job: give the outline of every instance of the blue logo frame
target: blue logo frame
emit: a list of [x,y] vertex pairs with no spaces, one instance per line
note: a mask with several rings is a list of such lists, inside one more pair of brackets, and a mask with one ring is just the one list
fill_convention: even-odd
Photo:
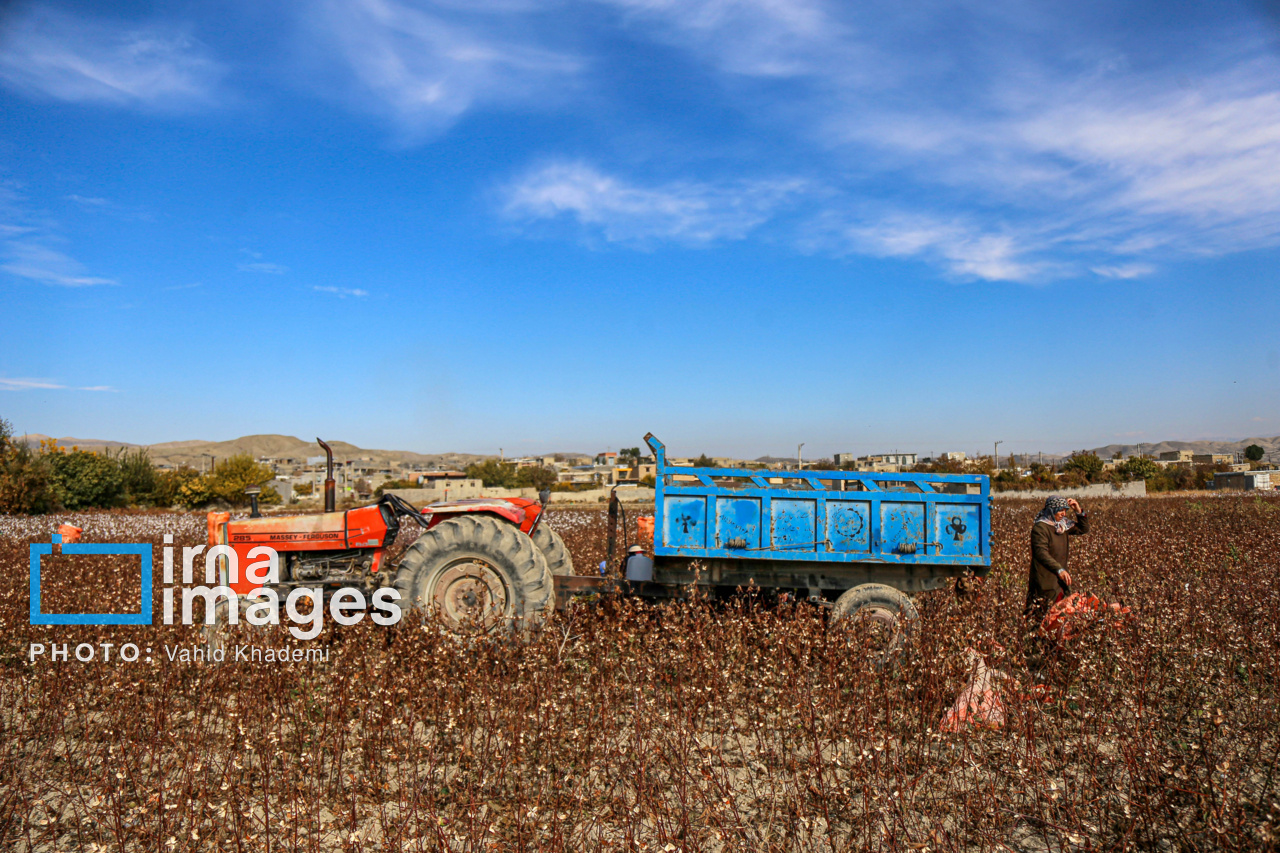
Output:
[[152,625],[152,564],[153,546],[148,543],[100,543],[86,544],[70,543],[61,545],[63,554],[85,554],[138,555],[141,560],[141,612],[134,614],[100,614],[96,613],[46,614],[41,612],[40,571],[42,555],[52,555],[54,544],[61,544],[62,536],[54,533],[51,543],[30,543],[30,625]]

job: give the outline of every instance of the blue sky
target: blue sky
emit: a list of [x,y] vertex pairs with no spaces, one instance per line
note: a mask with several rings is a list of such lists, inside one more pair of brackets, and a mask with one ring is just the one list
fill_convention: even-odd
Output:
[[147,442],[271,432],[338,438],[369,447],[515,453],[631,446],[652,429],[677,453],[761,454],[910,451],[1060,451],[1109,443],[1280,434],[1280,15],[1270,3],[825,3],[812,0],[607,0],[579,2],[365,0],[309,3],[16,3],[0,15],[0,414],[22,431]]

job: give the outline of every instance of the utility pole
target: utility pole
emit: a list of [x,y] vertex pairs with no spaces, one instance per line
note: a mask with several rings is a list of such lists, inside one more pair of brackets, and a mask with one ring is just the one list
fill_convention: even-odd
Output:
[[1003,441],[994,441],[994,452],[993,456],[994,466],[994,470],[999,470],[999,466],[998,447],[1000,443],[1003,443]]
[[798,470],[802,470],[802,463],[801,450],[806,443],[802,442],[797,446],[797,466]]

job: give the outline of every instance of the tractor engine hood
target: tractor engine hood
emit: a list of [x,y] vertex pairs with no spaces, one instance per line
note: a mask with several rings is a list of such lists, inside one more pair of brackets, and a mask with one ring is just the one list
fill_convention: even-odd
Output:
[[248,545],[268,545],[280,551],[362,548],[373,548],[387,546],[398,527],[392,515],[390,523],[378,505],[315,515],[262,518],[226,521],[226,541],[233,546]]

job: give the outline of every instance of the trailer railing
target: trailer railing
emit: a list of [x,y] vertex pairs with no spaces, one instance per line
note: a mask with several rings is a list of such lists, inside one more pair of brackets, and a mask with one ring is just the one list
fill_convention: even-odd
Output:
[[739,559],[989,567],[990,563],[990,507],[988,478],[982,475],[686,467],[668,465],[665,445],[650,433],[644,438],[656,457],[654,556],[663,557]]

